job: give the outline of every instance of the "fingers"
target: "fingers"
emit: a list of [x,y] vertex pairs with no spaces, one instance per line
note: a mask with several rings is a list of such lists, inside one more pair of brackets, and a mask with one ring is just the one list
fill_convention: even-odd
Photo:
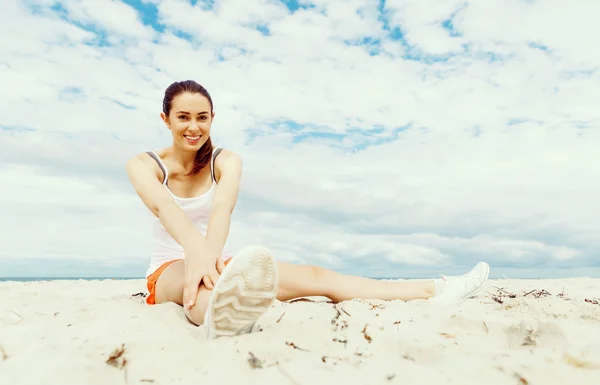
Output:
[[217,282],[219,278],[219,274],[216,269],[209,273],[210,280],[212,281],[213,287],[210,289],[214,288],[214,286]]
[[212,290],[214,286],[214,284],[210,276],[208,275],[206,275],[202,277],[202,281],[206,287],[207,289]]
[[195,304],[198,291],[199,287],[199,283],[195,280],[189,280],[184,289],[184,294],[183,298],[184,302],[184,307],[188,310],[192,308]]
[[225,266],[223,258],[218,258],[217,261],[216,268],[219,275],[222,274],[223,270],[224,270]]

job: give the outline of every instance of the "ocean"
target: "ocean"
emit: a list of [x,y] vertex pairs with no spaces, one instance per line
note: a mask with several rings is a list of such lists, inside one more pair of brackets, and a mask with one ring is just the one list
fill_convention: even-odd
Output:
[[[0,282],[5,282],[9,281],[18,282],[45,281],[62,280],[144,280],[146,277],[115,277],[107,276],[105,277],[0,277]],[[367,277],[369,278],[381,280],[394,280],[399,278],[373,277]]]
[[19,282],[44,281],[63,280],[126,280],[142,280],[146,277],[110,277],[105,277],[0,277],[0,282],[12,281]]

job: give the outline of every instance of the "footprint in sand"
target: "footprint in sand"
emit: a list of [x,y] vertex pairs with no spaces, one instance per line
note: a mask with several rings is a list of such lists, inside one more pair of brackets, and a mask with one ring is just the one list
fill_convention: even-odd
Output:
[[11,310],[6,309],[2,309],[1,311],[0,309],[0,323],[6,326],[15,325],[23,321],[23,317],[17,313]]
[[540,321],[533,319],[521,321],[519,324],[513,324],[506,329],[507,338],[510,347],[514,349],[527,348],[567,348],[569,344],[562,329],[558,323],[551,321]]

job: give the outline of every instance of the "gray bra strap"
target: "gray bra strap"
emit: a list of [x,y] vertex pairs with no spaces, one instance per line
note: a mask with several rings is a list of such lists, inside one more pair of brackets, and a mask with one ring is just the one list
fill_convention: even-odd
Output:
[[214,172],[214,165],[216,157],[217,157],[222,150],[222,148],[217,148],[214,152],[212,157],[211,170],[212,178],[216,183],[216,180]]
[[163,178],[163,184],[165,183],[168,176],[167,170],[166,169],[164,165],[160,159],[157,155],[157,154],[151,151],[145,152],[154,159],[158,164],[163,173],[164,177]]

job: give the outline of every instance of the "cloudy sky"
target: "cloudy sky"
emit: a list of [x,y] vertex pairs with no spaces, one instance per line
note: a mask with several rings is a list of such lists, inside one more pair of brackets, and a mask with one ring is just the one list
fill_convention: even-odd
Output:
[[403,1],[399,0],[212,0],[8,0],[0,4],[0,276],[144,276],[152,244],[147,211],[129,184],[123,167],[129,156],[169,146],[171,137],[159,118],[164,89],[175,80],[193,79],[206,86],[214,98],[216,114],[212,132],[214,142],[241,154],[244,164],[243,184],[228,245],[235,251],[251,242],[269,246],[281,260],[322,265],[341,272],[378,277],[435,276],[463,271],[479,260],[489,261],[495,277],[600,276],[600,49],[588,40],[600,34],[598,0]]

